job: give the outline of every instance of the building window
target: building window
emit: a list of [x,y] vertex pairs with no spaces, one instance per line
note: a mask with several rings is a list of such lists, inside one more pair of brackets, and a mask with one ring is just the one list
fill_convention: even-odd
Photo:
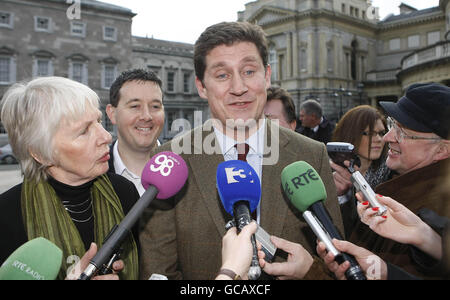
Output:
[[0,27],[14,28],[13,27],[13,14],[9,12],[0,11]]
[[285,56],[282,54],[281,53],[278,57],[278,80],[283,80],[285,76],[286,64],[285,60]]
[[276,50],[272,48],[272,49],[269,50],[269,63],[271,67],[272,72],[271,76],[271,80],[273,81],[277,81],[278,79],[278,66],[277,55]]
[[335,57],[334,50],[334,46],[333,42],[329,42],[328,44],[327,42],[327,72],[330,73],[334,73],[334,55]]
[[71,25],[71,34],[72,36],[85,37],[86,35],[86,25],[85,23],[77,22],[72,22]]
[[343,2],[341,5],[341,9],[342,13],[344,13],[345,15],[346,11],[346,6]]
[[34,17],[35,23],[35,31],[42,32],[51,32],[51,18],[45,17],[36,16]]
[[50,74],[50,66],[51,62],[50,60],[42,59],[38,59],[37,62],[37,76],[49,76]]
[[435,32],[431,32],[427,33],[427,43],[428,45],[432,45],[440,41],[440,31],[433,31]]
[[51,59],[43,58],[38,58],[34,60],[33,69],[33,77],[53,76],[53,64]]
[[191,91],[190,86],[191,88],[191,73],[189,72],[184,72],[183,77],[183,92],[186,93],[190,93]]
[[178,118],[178,112],[174,110],[168,110],[166,114],[166,118],[167,122],[165,122],[167,125],[167,137],[171,138],[177,134],[179,133],[179,128],[174,128],[173,127],[174,131],[172,131],[172,125],[174,121]]
[[175,90],[175,72],[171,71],[170,70],[167,74],[167,91],[170,92],[174,92]]
[[103,39],[106,41],[116,41],[117,39],[117,31],[115,27],[105,26],[103,28]]
[[420,46],[420,36],[418,35],[411,35],[413,36],[408,36],[408,48],[416,48]]
[[102,81],[102,88],[107,89],[109,89],[113,83],[116,78],[117,68],[117,66],[115,65],[105,64],[104,66],[103,64]]
[[147,66],[148,70],[155,73],[160,79],[161,76],[160,75],[161,71],[161,67],[159,66],[149,66],[151,65]]
[[394,38],[389,41],[389,50],[400,50],[400,38]]
[[69,63],[69,78],[75,81],[82,83],[86,85],[88,84],[88,73],[87,62],[73,61]]
[[15,63],[13,57],[5,56],[0,56],[0,84],[10,84],[15,82]]
[[84,63],[74,62],[76,63],[72,63],[72,79],[79,82],[83,82],[83,77]]
[[299,56],[300,68],[300,72],[304,73],[307,72],[307,64],[308,62],[307,51],[306,47],[302,47],[299,52],[300,58]]

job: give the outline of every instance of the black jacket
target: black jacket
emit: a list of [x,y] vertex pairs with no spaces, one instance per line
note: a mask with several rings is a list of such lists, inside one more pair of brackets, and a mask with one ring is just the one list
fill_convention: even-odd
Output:
[[[21,207],[21,198],[22,184],[18,184],[4,193],[0,195],[0,265],[19,247],[28,241],[28,239],[23,222]],[[115,191],[121,202],[125,216],[139,198],[139,195],[134,185],[124,177],[111,173],[107,173],[109,178]],[[139,250],[139,224],[136,224],[133,228],[132,232]]]
[[295,131],[308,137],[313,139],[324,143],[327,144],[331,139],[335,125],[331,123],[324,117],[323,116],[323,121],[319,124],[319,128],[317,132],[315,132],[311,129],[306,127],[303,127],[299,121],[298,125]]

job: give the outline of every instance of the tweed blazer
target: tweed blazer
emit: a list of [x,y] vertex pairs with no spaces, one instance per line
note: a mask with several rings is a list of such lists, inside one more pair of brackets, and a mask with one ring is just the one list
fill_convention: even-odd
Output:
[[[182,140],[190,142],[189,153],[179,153],[188,165],[189,176],[184,188],[172,199],[174,207],[168,210],[155,210],[140,236],[142,250],[141,263],[141,279],[148,279],[151,274],[162,274],[171,279],[204,280],[214,279],[221,265],[222,236],[226,233],[225,225],[231,218],[223,208],[216,187],[216,171],[218,164],[225,160],[219,149],[215,154],[206,154],[203,146],[198,142],[200,136],[204,144],[217,144],[210,120],[203,125],[172,141],[173,145],[180,145]],[[260,224],[268,233],[302,245],[314,256],[315,252],[315,237],[297,209],[291,205],[283,193],[280,176],[283,168],[293,162],[302,160],[306,161],[316,169],[325,184],[328,197],[325,206],[339,231],[343,233],[343,225],[328,157],[324,144],[313,140],[281,127],[267,120],[265,148],[279,144],[279,157],[276,164],[262,166],[262,194],[260,204]],[[316,256],[315,263],[308,274],[308,278],[330,278],[327,270]],[[170,142],[159,147],[156,151],[173,151]],[[283,261],[281,257],[276,256],[274,261]],[[276,138],[275,131],[279,133]]]

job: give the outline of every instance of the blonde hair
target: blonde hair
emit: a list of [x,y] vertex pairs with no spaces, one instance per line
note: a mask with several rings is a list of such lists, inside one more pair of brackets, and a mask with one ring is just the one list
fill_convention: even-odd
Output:
[[[43,77],[27,82],[15,84],[8,89],[1,102],[1,120],[7,132],[12,149],[19,161],[25,178],[38,180],[47,178],[46,170],[53,162],[53,137],[63,122],[72,122],[83,116],[88,108],[99,109],[99,96],[87,86],[72,80],[60,77]],[[37,156],[41,162],[36,161]]]

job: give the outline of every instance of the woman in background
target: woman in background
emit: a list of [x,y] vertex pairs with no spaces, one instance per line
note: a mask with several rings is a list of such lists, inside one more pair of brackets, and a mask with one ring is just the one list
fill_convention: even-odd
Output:
[[[361,165],[358,169],[373,189],[380,183],[386,181],[390,175],[390,171],[385,164],[387,148],[382,138],[386,132],[386,121],[383,115],[374,107],[367,105],[360,105],[346,112],[337,124],[332,137],[332,142],[345,142],[353,144],[355,148],[355,152],[360,159]],[[358,217],[356,210],[356,200],[350,179],[351,175],[347,168],[344,168],[330,161],[330,166],[334,170],[333,174],[345,227],[346,235],[350,234],[354,223]],[[350,162],[346,162],[348,167]]]

